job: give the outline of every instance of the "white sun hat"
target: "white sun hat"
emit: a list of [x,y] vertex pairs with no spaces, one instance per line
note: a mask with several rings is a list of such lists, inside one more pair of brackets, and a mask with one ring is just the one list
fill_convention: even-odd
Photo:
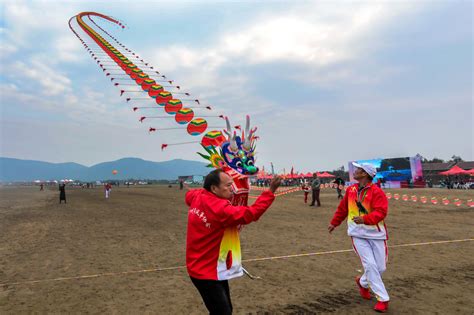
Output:
[[377,174],[377,170],[376,169],[373,165],[369,164],[364,164],[366,163],[361,164],[354,162],[352,162],[352,163],[354,167],[363,169],[367,174],[373,178]]

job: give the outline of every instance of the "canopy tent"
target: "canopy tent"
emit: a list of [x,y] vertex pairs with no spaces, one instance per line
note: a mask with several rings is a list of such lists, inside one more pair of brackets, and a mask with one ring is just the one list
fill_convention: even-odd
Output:
[[454,175],[465,174],[469,174],[469,172],[465,170],[464,170],[456,165],[447,171],[441,172],[438,174],[443,175]]
[[304,177],[304,174],[301,174],[296,173],[292,174],[289,174],[287,178],[296,179],[298,179]]
[[272,179],[274,176],[271,174],[267,174],[263,171],[259,171],[257,175],[257,179]]
[[318,176],[322,178],[334,178],[335,176],[327,172],[324,172],[320,174],[318,172]]
[[[313,177],[314,173],[310,172],[305,173],[282,174],[278,175],[285,179],[291,179],[308,178]],[[259,179],[270,179],[274,177],[274,175],[266,173],[262,171],[259,171],[257,175],[258,180]],[[324,173],[316,172],[317,176],[321,178],[332,178],[337,177],[327,172],[322,172]]]

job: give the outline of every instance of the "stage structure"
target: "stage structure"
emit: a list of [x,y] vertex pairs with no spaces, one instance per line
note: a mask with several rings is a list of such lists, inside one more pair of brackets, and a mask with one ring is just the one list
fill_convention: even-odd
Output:
[[423,187],[425,187],[422,168],[421,157],[418,155],[413,157],[385,158],[378,158],[366,160],[349,161],[348,165],[349,174],[351,182],[355,182],[353,175],[355,169],[352,163],[354,162],[359,163],[367,163],[373,165],[377,170],[377,174],[374,179],[374,182],[380,183],[382,187],[387,188]]

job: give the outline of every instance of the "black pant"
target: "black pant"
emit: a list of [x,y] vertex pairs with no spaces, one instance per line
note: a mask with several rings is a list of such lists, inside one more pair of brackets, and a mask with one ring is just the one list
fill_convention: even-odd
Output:
[[208,310],[210,315],[228,315],[232,314],[232,306],[228,282],[227,280],[222,281],[216,280],[203,280],[190,277],[193,283],[198,290]]
[[312,201],[310,205],[313,206],[315,205],[315,201],[317,201],[317,206],[321,206],[319,195],[320,195],[320,189],[312,189]]

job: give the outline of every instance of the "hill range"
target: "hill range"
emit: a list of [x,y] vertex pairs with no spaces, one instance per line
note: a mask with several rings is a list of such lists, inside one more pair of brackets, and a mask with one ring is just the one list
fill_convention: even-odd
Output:
[[[83,181],[90,181],[110,179],[122,180],[129,179],[173,180],[185,175],[206,175],[211,169],[207,168],[205,163],[193,161],[178,159],[160,162],[147,161],[139,158],[125,158],[114,161],[100,163],[89,167],[76,163],[71,162],[65,163],[54,163],[31,160],[24,160],[13,158],[0,157],[0,181],[5,182],[17,181],[52,180],[71,179]],[[116,170],[118,174],[111,173]]]

